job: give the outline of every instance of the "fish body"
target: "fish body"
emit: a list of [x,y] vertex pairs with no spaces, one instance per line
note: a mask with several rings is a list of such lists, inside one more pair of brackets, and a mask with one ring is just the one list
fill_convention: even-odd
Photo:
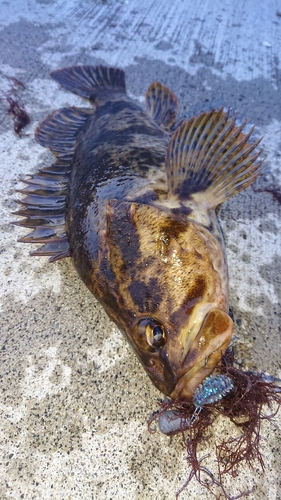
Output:
[[258,143],[248,144],[250,134],[246,135],[223,110],[206,113],[176,125],[177,99],[171,91],[159,82],[152,83],[146,95],[146,109],[142,108],[126,95],[124,72],[113,68],[82,66],[62,69],[53,73],[53,78],[66,88],[90,101],[94,108],[64,108],[55,112],[44,120],[35,133],[37,141],[55,153],[58,158],[53,166],[40,171],[26,181],[24,208],[17,213],[27,218],[17,224],[34,229],[20,241],[43,243],[43,247],[31,253],[35,255],[49,255],[52,261],[70,256],[81,279],[100,302],[110,317],[124,333],[152,381],[161,392],[175,400],[190,401],[199,385],[214,371],[230,342],[234,325],[228,314],[228,278],[224,243],[215,207],[252,183],[259,173],[258,153],[251,154]]

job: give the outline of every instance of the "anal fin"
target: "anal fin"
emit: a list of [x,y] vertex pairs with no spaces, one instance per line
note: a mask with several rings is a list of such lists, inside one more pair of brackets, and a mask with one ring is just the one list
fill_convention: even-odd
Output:
[[197,202],[203,202],[208,209],[214,208],[250,185],[259,174],[262,161],[256,161],[261,151],[251,154],[260,141],[252,143],[248,142],[253,130],[246,134],[242,132],[246,122],[239,126],[235,126],[235,120],[222,110],[218,111],[213,110],[208,113],[203,113],[199,116],[191,118],[188,122],[183,122],[177,129],[171,138],[168,147],[166,158],[166,166],[168,181],[168,189],[169,197],[184,200],[191,198]]
[[159,82],[153,82],[150,86],[146,94],[146,110],[160,127],[167,131],[171,129],[175,123],[178,106],[178,102],[177,98],[174,94],[170,89]]

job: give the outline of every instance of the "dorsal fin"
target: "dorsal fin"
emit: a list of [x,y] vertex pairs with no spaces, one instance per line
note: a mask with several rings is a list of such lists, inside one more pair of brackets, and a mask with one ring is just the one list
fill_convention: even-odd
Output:
[[178,102],[177,98],[174,94],[170,89],[159,82],[153,82],[150,86],[146,94],[146,111],[150,114],[157,124],[165,130],[170,131],[176,120],[176,116],[178,107]]
[[252,152],[260,142],[251,143],[247,142],[253,131],[253,127],[248,134],[242,134],[246,121],[240,126],[235,126],[235,118],[229,118],[229,113],[225,113],[222,108],[219,112],[214,110],[208,113],[203,113],[199,116],[191,118],[188,122],[183,122],[171,137],[166,156],[166,165],[168,180],[168,192],[170,197],[177,197],[182,200],[188,199],[191,195],[195,201],[203,201],[208,208],[214,208],[250,185],[260,173],[261,162],[255,163],[261,151],[251,155]]
[[74,93],[94,101],[99,94],[106,90],[117,91],[124,93],[126,92],[125,83],[125,74],[123,70],[117,68],[107,67],[100,65],[95,67],[89,66],[76,66],[64,68],[51,73],[52,78],[65,88]]
[[26,197],[17,201],[24,207],[15,213],[26,218],[12,223],[14,224],[32,229],[31,233],[19,239],[20,242],[35,243],[43,243],[42,247],[33,251],[30,255],[46,255],[50,257],[50,263],[69,256],[69,247],[65,227],[65,207],[68,181],[71,170],[73,156],[77,140],[87,120],[93,113],[93,109],[63,108],[51,114],[40,124],[35,133],[36,140],[43,146],[47,147],[56,154],[57,160],[53,165],[39,171],[23,181],[27,186],[19,191]]

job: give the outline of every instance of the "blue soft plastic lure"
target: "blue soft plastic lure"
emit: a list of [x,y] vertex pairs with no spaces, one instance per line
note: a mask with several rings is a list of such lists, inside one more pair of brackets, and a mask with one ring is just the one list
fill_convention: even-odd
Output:
[[211,375],[204,380],[198,387],[194,393],[192,401],[196,408],[202,408],[204,405],[209,404],[216,402],[221,399],[229,393],[234,387],[233,381],[225,374],[218,375]]
[[192,402],[195,408],[191,418],[184,418],[180,411],[168,410],[160,415],[158,421],[159,428],[162,433],[169,435],[185,430],[191,427],[197,419],[201,411],[205,405],[214,403],[218,401],[228,394],[234,388],[234,384],[231,378],[224,374],[213,374],[206,378],[197,388],[193,396]]

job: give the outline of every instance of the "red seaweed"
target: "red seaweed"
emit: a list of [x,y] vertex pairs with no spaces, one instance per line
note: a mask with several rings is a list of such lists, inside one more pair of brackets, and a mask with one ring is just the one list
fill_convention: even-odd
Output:
[[23,128],[27,126],[30,122],[30,117],[29,117],[21,100],[17,94],[19,86],[23,89],[25,88],[24,84],[19,80],[1,73],[2,76],[8,80],[10,87],[8,91],[6,92],[0,89],[0,98],[5,99],[9,106],[7,110],[7,114],[11,114],[13,116],[14,126],[14,131],[18,134],[20,134]]
[[[261,437],[261,421],[266,420],[271,421],[277,413],[281,405],[281,387],[272,382],[266,381],[262,374],[247,372],[235,367],[233,352],[229,351],[224,357],[218,371],[226,374],[233,380],[234,390],[217,403],[204,406],[200,412],[195,413],[195,408],[193,404],[182,401],[176,401],[166,400],[160,404],[161,408],[157,413],[152,415],[148,422],[149,431],[153,433],[155,429],[152,424],[163,414],[168,410],[175,411],[177,416],[181,415],[181,428],[180,432],[187,451],[186,460],[190,470],[188,477],[177,493],[177,499],[194,477],[201,485],[205,487],[216,497],[215,488],[220,489],[220,493],[226,500],[233,500],[248,496],[253,490],[244,491],[235,496],[231,496],[225,491],[224,478],[227,474],[236,478],[243,465],[247,464],[250,468],[254,468],[254,463],[258,463],[264,473],[265,467],[260,447]],[[229,418],[239,429],[239,436],[222,438],[221,442],[215,444],[217,468],[215,474],[203,465],[208,455],[199,458],[198,446],[211,438],[214,421],[220,415]],[[269,414],[263,414],[263,407],[269,407]],[[192,424],[188,426],[187,422],[192,418]]]

